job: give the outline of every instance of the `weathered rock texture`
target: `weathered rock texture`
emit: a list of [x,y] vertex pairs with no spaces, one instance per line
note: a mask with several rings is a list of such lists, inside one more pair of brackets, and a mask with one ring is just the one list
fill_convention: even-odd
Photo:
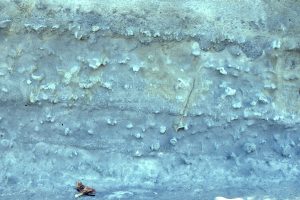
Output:
[[210,0],[199,1],[187,0],[165,1],[87,1],[81,0],[73,1],[1,0],[0,5],[0,165],[0,199],[74,199],[74,185],[77,179],[96,188],[98,199],[212,199],[217,196],[285,199],[295,199],[300,196],[300,134],[300,2],[291,0],[281,1],[270,0],[228,1]]

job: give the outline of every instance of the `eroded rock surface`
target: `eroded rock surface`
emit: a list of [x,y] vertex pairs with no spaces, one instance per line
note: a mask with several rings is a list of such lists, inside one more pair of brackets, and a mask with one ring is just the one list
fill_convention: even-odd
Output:
[[0,162],[0,199],[73,199],[75,194],[74,185],[77,180],[82,180],[95,188],[98,192],[97,196],[102,199],[213,199],[218,196],[233,197],[252,197],[260,199],[264,197],[294,199],[299,198],[300,156],[299,113],[300,99],[300,3],[296,1],[257,0],[253,1],[155,1],[142,2],[135,0],[129,1],[74,1],[2,0],[0,4],[0,146],[1,153]]

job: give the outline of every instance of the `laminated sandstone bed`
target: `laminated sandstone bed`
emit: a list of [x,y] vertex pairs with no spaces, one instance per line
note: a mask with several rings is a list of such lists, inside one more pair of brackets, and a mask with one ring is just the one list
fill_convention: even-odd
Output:
[[96,199],[213,199],[218,196],[230,198],[236,197],[260,199],[295,199],[300,196],[300,137],[299,132],[300,110],[300,1],[251,0],[247,1],[196,0],[126,1],[44,0],[1,0],[0,5],[0,178],[0,199],[73,199],[76,192],[74,188],[76,181],[80,180],[96,189]]

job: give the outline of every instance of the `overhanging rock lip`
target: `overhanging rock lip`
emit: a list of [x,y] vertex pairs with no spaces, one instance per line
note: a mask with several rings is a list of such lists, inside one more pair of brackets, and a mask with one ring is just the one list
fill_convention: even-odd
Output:
[[[270,9],[267,4],[259,0],[255,4],[251,1],[243,1],[245,5],[241,8],[236,1],[197,1],[193,0],[177,1],[173,2],[169,1],[152,1],[142,2],[138,0],[127,1],[123,0],[118,2],[111,0],[105,2],[80,0],[75,2],[71,1],[46,0],[42,2],[37,0],[28,0],[20,2],[12,3],[5,6],[8,11],[4,11],[4,15],[10,15],[14,21],[23,20],[25,24],[33,24],[32,27],[49,26],[52,24],[51,28],[56,30],[57,24],[69,30],[68,24],[72,23],[83,31],[87,29],[97,31],[98,29],[103,31],[108,30],[113,33],[125,36],[136,36],[144,38],[158,38],[164,40],[174,39],[178,40],[204,36],[208,36],[212,41],[216,40],[222,40],[222,37],[231,40],[243,41],[247,37],[254,37],[258,34],[266,37],[270,37],[270,31],[267,26],[268,24],[268,19],[272,18],[274,14],[270,13]],[[44,22],[38,22],[31,20],[36,18],[37,15]],[[2,5],[12,1],[4,0]],[[280,32],[276,32],[272,31],[272,34],[283,34]],[[8,10],[15,10],[13,13]],[[292,12],[294,8],[290,8]]]

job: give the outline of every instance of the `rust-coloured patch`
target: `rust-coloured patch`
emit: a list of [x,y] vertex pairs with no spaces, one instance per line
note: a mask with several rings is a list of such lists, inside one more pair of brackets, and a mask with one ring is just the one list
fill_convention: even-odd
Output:
[[78,181],[76,183],[76,189],[79,193],[74,196],[77,198],[84,195],[91,196],[95,196],[96,190],[90,187],[83,185],[82,182]]

